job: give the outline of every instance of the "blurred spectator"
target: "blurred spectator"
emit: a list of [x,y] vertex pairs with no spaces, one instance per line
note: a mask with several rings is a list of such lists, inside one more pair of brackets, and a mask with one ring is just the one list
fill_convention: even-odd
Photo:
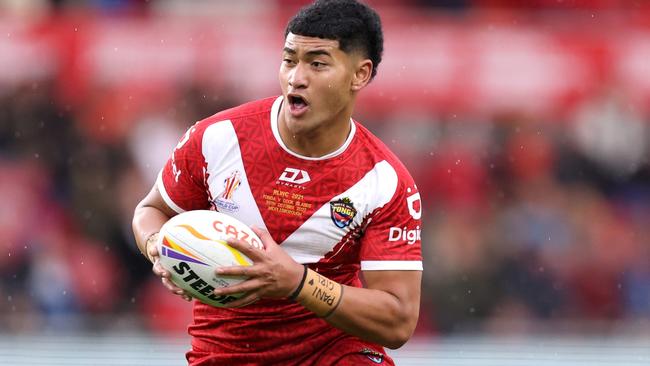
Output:
[[626,178],[637,172],[643,165],[648,163],[649,141],[649,133],[647,125],[636,111],[617,89],[605,89],[595,97],[586,100],[577,111],[574,131],[574,137],[581,152],[587,157],[601,166],[615,178]]

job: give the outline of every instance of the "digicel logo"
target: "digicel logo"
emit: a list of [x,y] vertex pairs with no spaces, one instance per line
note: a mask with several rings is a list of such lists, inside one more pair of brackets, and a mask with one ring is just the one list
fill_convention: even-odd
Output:
[[420,226],[416,226],[416,228],[410,230],[406,227],[402,228],[396,227],[391,227],[389,231],[389,236],[388,241],[392,242],[397,241],[405,241],[409,244],[414,244],[416,241],[421,240],[421,231]]
[[[422,209],[421,204],[421,200],[419,192],[416,191],[415,193],[407,197],[407,205],[409,212],[413,219],[418,220],[421,218]],[[413,191],[411,188],[407,188],[407,193],[411,193]],[[414,189],[418,189],[415,186]]]

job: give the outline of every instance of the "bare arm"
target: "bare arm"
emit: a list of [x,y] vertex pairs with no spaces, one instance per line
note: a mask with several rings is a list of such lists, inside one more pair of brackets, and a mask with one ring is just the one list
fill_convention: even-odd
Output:
[[158,233],[163,224],[176,214],[164,201],[155,183],[151,190],[137,206],[136,206],[132,223],[132,227],[138,248],[151,262],[152,260],[147,253],[147,240],[154,234]]
[[136,206],[132,223],[132,227],[138,248],[153,265],[152,270],[156,275],[160,277],[163,284],[168,290],[188,301],[191,301],[191,296],[186,292],[174,284],[171,280],[171,274],[162,267],[159,261],[159,255],[157,247],[155,244],[158,239],[157,236],[163,224],[177,214],[164,201],[155,183],[151,190],[140,203]]
[[345,286],[344,291],[340,304],[334,312],[326,318],[329,323],[348,333],[393,349],[401,347],[411,336],[415,328],[419,314],[421,271],[363,271],[366,284],[366,288],[360,288]]
[[[331,313],[324,319],[334,326],[360,338],[377,343],[390,348],[399,348],[409,339],[415,328],[419,313],[421,271],[363,271],[366,288],[343,286],[341,300]],[[262,298],[286,298],[296,291],[303,276],[303,266],[295,262],[270,236],[267,232],[254,228],[266,247],[262,250],[251,247],[242,241],[228,239],[229,244],[254,260],[254,265],[249,267],[230,267],[217,270],[219,274],[248,276],[248,280],[236,285],[215,290],[215,294],[220,295],[241,292],[248,292],[245,296],[229,304],[229,307],[242,306]],[[309,297],[310,290],[300,292],[297,301],[307,308],[319,314],[322,304]]]

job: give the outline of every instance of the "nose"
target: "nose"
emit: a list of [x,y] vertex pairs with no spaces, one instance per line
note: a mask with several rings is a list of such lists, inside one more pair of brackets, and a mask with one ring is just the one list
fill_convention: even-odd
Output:
[[305,63],[300,62],[294,66],[289,72],[288,83],[293,89],[299,89],[306,88],[308,84],[307,70],[305,68]]

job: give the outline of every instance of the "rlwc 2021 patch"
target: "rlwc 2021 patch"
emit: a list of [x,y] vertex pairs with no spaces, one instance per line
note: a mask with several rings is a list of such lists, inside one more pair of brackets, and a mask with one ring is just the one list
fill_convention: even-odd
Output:
[[357,213],[357,211],[354,207],[354,205],[349,197],[345,197],[338,200],[330,202],[331,217],[335,225],[340,228],[344,228],[350,225]]
[[224,191],[213,201],[215,206],[217,207],[219,211],[232,213],[239,210],[239,205],[232,200],[233,192],[238,188],[241,183],[241,173],[238,171],[233,171],[229,177],[224,180]]

